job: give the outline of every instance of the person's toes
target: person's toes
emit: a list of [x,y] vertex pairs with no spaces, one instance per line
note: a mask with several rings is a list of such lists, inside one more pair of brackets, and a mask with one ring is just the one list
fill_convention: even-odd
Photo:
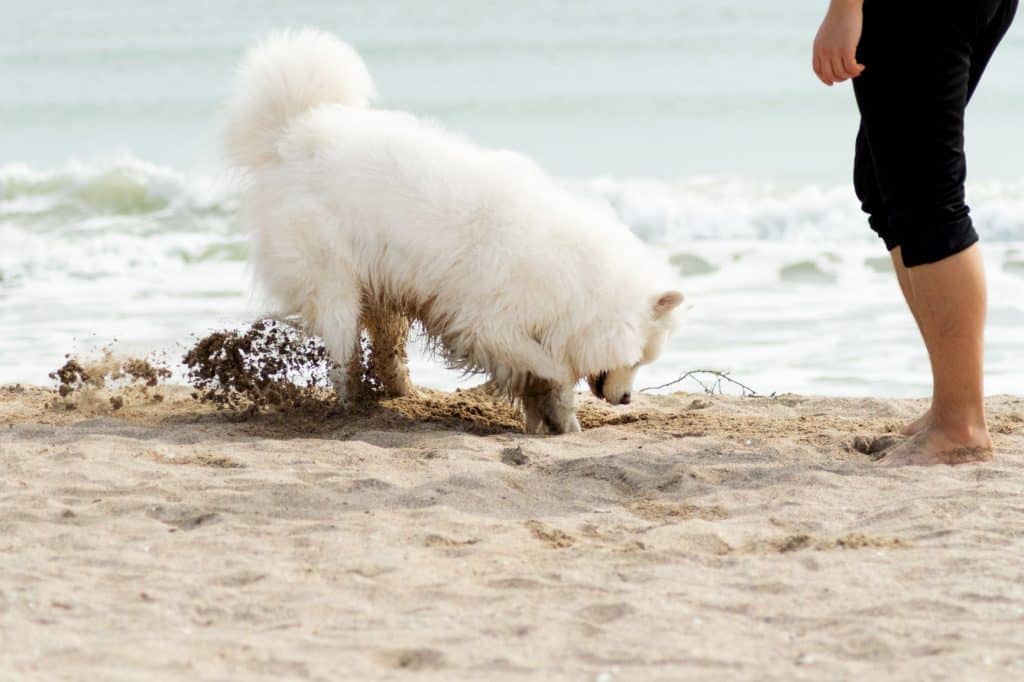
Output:
[[923,431],[929,426],[931,415],[930,411],[906,425],[901,431],[901,434],[905,436],[914,436]]
[[891,453],[884,456],[874,462],[878,465],[884,467],[895,467],[908,465],[906,464],[910,464],[897,454]]
[[901,443],[893,446],[882,452],[881,456],[874,460],[875,464],[886,467],[897,466],[897,463],[900,459],[905,443]]

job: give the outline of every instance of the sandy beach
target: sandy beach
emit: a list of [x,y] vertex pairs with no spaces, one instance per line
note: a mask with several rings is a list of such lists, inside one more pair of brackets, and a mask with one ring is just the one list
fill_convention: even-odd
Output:
[[584,433],[553,438],[522,436],[515,412],[470,393],[427,392],[341,415],[264,414],[245,420],[197,403],[185,387],[161,387],[161,401],[136,395],[115,411],[102,401],[68,410],[50,389],[9,386],[0,390],[0,679],[447,679],[646,680],[711,679],[1008,679],[1024,675],[1024,399],[1004,396],[990,400],[997,457],[981,467],[885,469],[872,463],[881,438],[924,408],[921,401],[797,397],[747,398],[682,394],[642,397],[628,408],[613,409],[584,398],[580,411]]
[[[559,682],[1024,680],[1024,69],[1024,17],[1008,28],[1011,0],[946,3],[920,16],[823,0],[690,2],[409,0],[382,2],[50,2],[9,0],[0,17],[0,682],[500,680]],[[995,448],[991,461],[954,467],[890,468],[879,461],[938,386],[937,410],[981,446],[981,373]],[[580,433],[526,436],[518,409],[473,387],[487,380],[535,403],[534,426],[571,431],[570,383],[577,380]],[[860,59],[867,79],[822,85]],[[277,50],[254,46],[292,28]]]

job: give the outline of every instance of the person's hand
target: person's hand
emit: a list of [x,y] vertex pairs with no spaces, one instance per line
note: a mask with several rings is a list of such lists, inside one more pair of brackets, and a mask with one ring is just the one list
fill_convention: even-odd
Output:
[[828,12],[820,27],[814,42],[813,55],[813,68],[815,73],[823,83],[829,86],[857,77],[864,71],[865,67],[857,62],[856,51],[861,37],[863,22],[863,0],[831,0]]

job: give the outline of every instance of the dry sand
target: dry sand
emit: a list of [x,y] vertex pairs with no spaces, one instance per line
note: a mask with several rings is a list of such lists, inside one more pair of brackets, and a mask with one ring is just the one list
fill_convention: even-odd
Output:
[[464,393],[388,401],[350,416],[269,414],[241,422],[190,399],[187,388],[161,389],[162,402],[134,395],[116,412],[103,400],[68,411],[44,388],[0,388],[0,680],[511,679],[578,680],[781,679],[1023,679],[1024,669],[1024,399],[991,400],[997,449],[993,463],[953,468],[883,470],[861,451],[923,408],[922,402],[794,397],[759,399],[684,395],[642,398],[625,410],[583,402],[584,433],[554,438],[522,436],[514,412]]

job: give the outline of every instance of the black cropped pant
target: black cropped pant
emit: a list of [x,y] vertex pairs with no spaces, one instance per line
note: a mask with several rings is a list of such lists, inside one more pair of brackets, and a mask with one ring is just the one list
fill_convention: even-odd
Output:
[[900,247],[906,267],[936,262],[968,248],[978,241],[965,200],[966,159],[964,149],[964,111],[995,49],[1010,26],[1017,8],[1017,0],[864,0],[864,30],[858,50],[858,59],[867,69],[852,82],[862,119],[857,137],[854,177],[856,191],[873,230],[883,239],[888,250]]

